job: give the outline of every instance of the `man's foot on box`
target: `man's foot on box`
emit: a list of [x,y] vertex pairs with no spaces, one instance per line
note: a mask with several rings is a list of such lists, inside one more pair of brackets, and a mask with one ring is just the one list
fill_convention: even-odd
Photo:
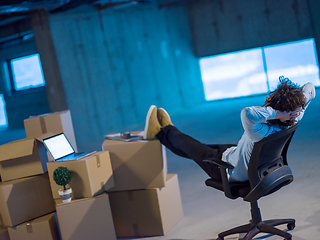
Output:
[[155,105],[152,105],[149,109],[146,119],[145,128],[143,134],[143,138],[146,139],[150,140],[155,139],[156,134],[160,132],[161,128],[157,118],[157,109]]
[[165,109],[161,108],[160,107],[157,111],[157,117],[159,122],[162,127],[163,128],[169,125],[173,125],[171,119],[169,115],[166,111]]

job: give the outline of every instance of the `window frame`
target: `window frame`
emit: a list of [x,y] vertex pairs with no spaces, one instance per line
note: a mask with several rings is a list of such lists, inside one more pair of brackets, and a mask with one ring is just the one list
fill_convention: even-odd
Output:
[[[270,82],[269,76],[271,71],[269,70],[268,65],[269,60],[266,56],[266,50],[276,47],[282,46],[283,45],[298,44],[302,42],[313,41],[313,46],[315,61],[315,65],[316,65],[318,69],[318,73],[317,74],[319,78],[317,78],[315,82],[319,85],[315,85],[315,87],[320,87],[320,74],[319,58],[317,55],[317,50],[314,38],[307,38],[303,39],[276,44],[269,45],[258,47],[246,49],[214,55],[199,58],[199,61],[201,76],[202,83],[204,88],[205,100],[208,101],[215,101],[231,99],[236,98],[240,98],[267,94],[274,90],[274,85],[273,87],[271,80]],[[266,78],[266,84],[267,90],[266,92],[256,93],[252,93],[248,95],[247,94],[239,95],[231,97],[230,96],[224,97],[210,98],[210,94],[207,95],[206,86],[209,83],[203,79],[203,75],[201,63],[201,60],[208,58],[212,58],[230,54],[235,54],[244,52],[249,51],[253,51],[257,49],[261,49],[262,64],[264,69],[263,72]],[[294,78],[297,76],[293,76],[295,77],[289,77],[291,79],[295,82]],[[285,77],[288,77],[286,74]],[[301,86],[301,83],[297,83],[300,84]]]
[[[13,75],[13,69],[11,63],[11,61],[19,58],[27,57],[32,55],[39,54],[38,51],[27,51],[17,55],[11,56],[5,60],[6,67],[8,78],[8,92],[12,95],[20,94],[31,93],[35,91],[41,91],[45,88],[46,84],[46,82],[44,78],[45,84],[42,86],[33,87],[29,88],[20,90],[16,90],[15,87],[15,81]],[[43,75],[44,75],[42,65],[41,66],[41,67]]]

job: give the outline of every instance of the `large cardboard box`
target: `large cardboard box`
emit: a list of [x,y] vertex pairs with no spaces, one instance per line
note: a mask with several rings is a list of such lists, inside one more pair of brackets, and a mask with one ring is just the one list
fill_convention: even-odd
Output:
[[67,137],[76,152],[77,152],[77,147],[76,142],[72,120],[70,110],[64,111],[46,114],[37,116],[32,116],[24,120],[24,125],[27,137],[36,137],[44,134],[45,133],[49,133],[57,134],[63,132]]
[[6,144],[0,145],[0,172],[2,181],[6,181],[35,175],[43,173],[47,171],[46,163],[48,160],[48,156],[47,151],[40,138],[26,138],[20,140],[14,141]]
[[158,140],[146,141],[136,141],[128,142],[116,140],[105,139],[102,146],[103,150],[111,152],[110,153],[111,162],[114,176],[115,187],[109,190],[109,192],[153,188],[159,188],[165,186],[167,171],[167,162],[165,148]]
[[143,237],[164,235],[178,223],[183,217],[183,211],[177,174],[168,174],[168,179],[166,183],[166,187],[160,188],[142,190],[114,192],[109,193],[110,201],[115,228],[117,237]]
[[110,208],[109,199],[107,194],[104,193],[100,195],[93,198],[85,198],[74,200],[68,203],[64,203],[60,200],[56,200],[56,207],[58,219],[61,235],[63,240],[87,240],[91,239],[98,240],[115,240],[116,236]]
[[49,180],[47,173],[27,178],[19,179],[0,183],[0,225],[4,226],[9,227],[15,226],[22,223],[50,213],[55,211],[55,207],[53,199],[51,192]]
[[0,226],[0,240],[10,240],[8,232],[8,229],[4,227]]
[[109,153],[108,151],[101,151],[97,152],[94,152],[88,156],[81,158],[77,160],[57,161],[58,162],[52,161],[47,163],[49,177],[51,186],[52,194],[54,199],[59,199],[60,197],[57,191],[63,187],[56,184],[53,178],[53,174],[54,170],[61,166],[66,167],[70,170],[72,175],[71,180],[68,187],[72,187],[72,192],[73,198],[93,197],[100,194],[113,187],[114,183],[111,164]]
[[9,234],[10,240],[60,240],[59,231],[57,225],[55,214],[56,213],[53,213],[46,215],[28,222],[24,223],[12,228],[8,228],[8,232]]

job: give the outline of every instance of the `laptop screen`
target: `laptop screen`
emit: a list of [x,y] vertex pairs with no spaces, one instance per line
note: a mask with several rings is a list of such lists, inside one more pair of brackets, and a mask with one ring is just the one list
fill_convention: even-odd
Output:
[[64,133],[62,133],[46,139],[43,140],[43,141],[49,151],[54,159],[56,160],[63,157],[71,154],[74,153],[74,150],[72,146],[69,142]]

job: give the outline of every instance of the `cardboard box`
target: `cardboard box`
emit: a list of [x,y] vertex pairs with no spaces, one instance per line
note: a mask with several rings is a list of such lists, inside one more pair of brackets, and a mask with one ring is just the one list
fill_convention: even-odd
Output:
[[110,158],[109,152],[105,151],[98,151],[100,152],[95,152],[85,157],[78,160],[72,160],[52,162],[47,163],[49,178],[51,186],[52,194],[54,199],[59,199],[60,197],[57,191],[63,187],[56,184],[53,178],[53,174],[54,170],[61,166],[66,167],[71,171],[72,175],[71,180],[68,187],[72,187],[72,194],[75,199],[79,198],[88,197],[92,197],[100,194],[113,187],[114,183]]
[[[20,178],[27,177],[47,172],[47,168],[46,164],[48,159],[47,151],[40,138],[26,138],[20,140],[14,141],[6,144],[0,145],[0,172],[2,181],[6,181]],[[50,134],[44,135],[46,136]]]
[[55,212],[35,219],[26,223],[24,223],[12,228],[8,228],[8,232],[9,234],[10,240],[45,240],[60,240],[60,238],[56,220],[55,216]]
[[116,240],[116,236],[113,223],[112,218],[108,195],[105,193],[93,198],[86,198],[74,200],[68,203],[64,203],[60,200],[56,200],[56,207],[57,213],[61,234],[63,240],[86,240],[90,239],[99,240]]
[[109,195],[113,218],[117,237],[143,237],[164,235],[180,221],[183,217],[183,211],[177,174],[168,174],[168,178],[166,183],[166,187],[155,189],[138,190],[134,191],[111,192]]
[[165,186],[167,171],[167,162],[165,148],[158,140],[148,141],[136,141],[128,142],[115,140],[105,139],[102,146],[103,150],[110,152],[111,163],[113,171],[115,186],[107,192],[154,188],[159,188]]
[[0,240],[10,240],[7,228],[0,226]]
[[29,118],[24,120],[24,125],[27,137],[37,137],[46,133],[50,132],[56,134],[63,132],[67,137],[76,152],[77,152],[77,148],[75,136],[71,116],[70,109],[65,111],[45,114],[43,115],[29,117]]
[[50,213],[55,211],[55,207],[51,192],[48,174],[41,174],[41,175],[20,179],[0,183],[0,224],[7,227],[11,227],[36,218]]

